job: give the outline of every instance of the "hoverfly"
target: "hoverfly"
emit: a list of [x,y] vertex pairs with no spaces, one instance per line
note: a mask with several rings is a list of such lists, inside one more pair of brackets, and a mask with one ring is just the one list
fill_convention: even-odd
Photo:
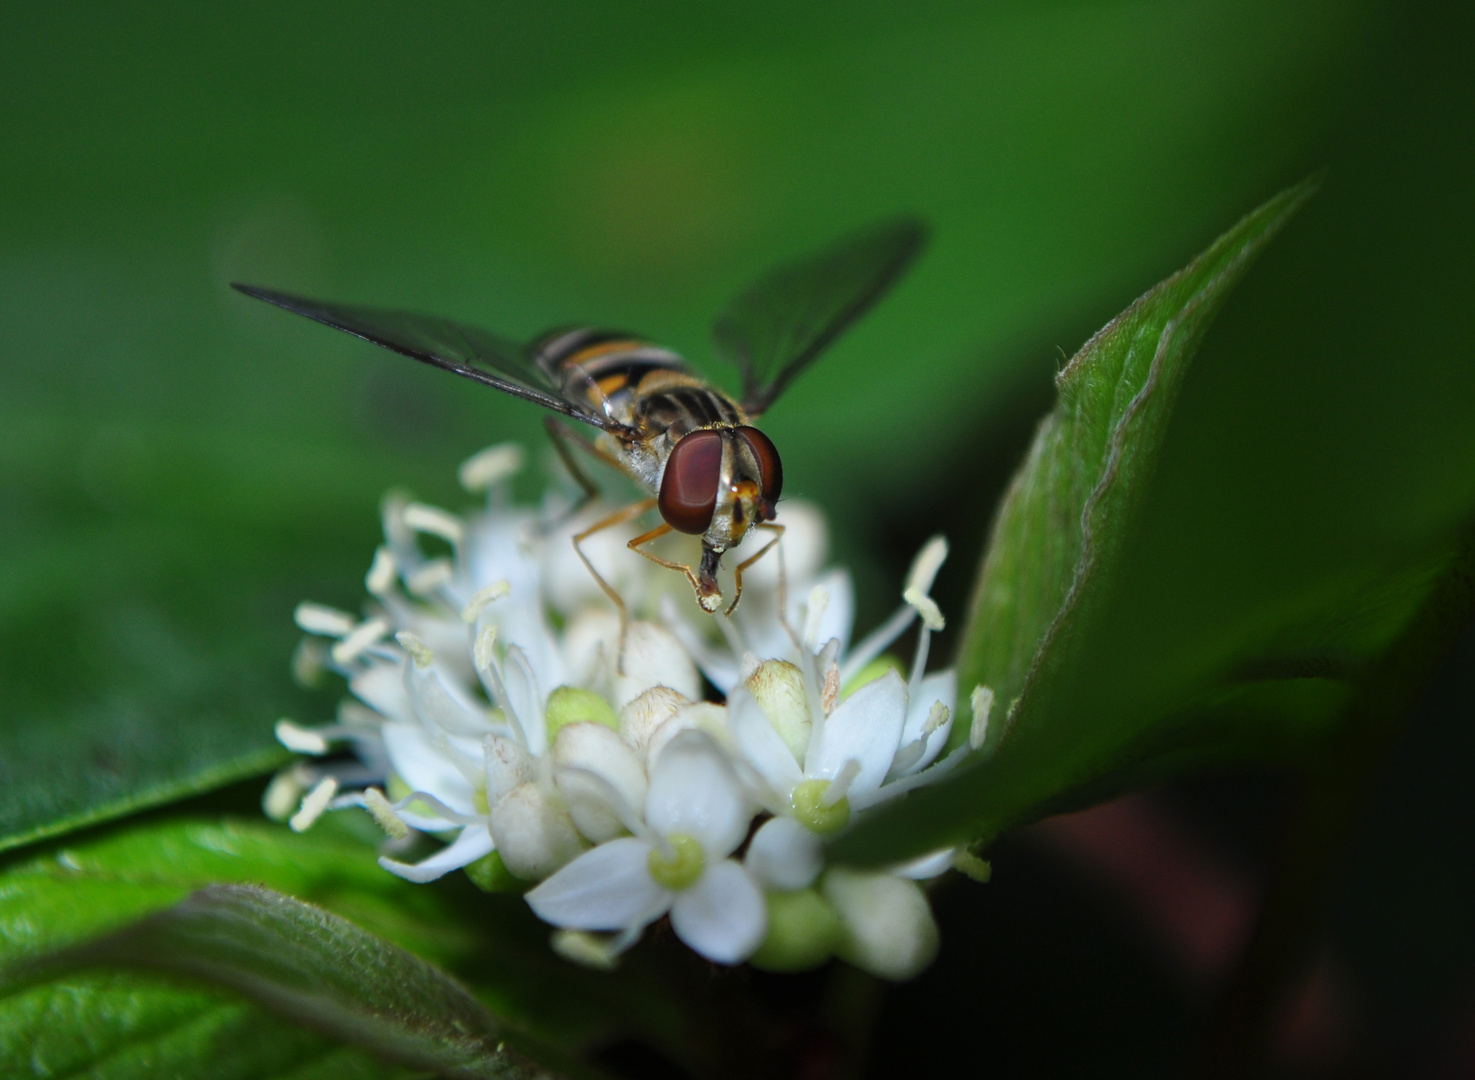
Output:
[[[715,614],[723,599],[716,577],[722,555],[757,527],[774,532],[770,542],[736,567],[732,613],[741,597],[743,572],[778,542],[784,528],[773,521],[783,484],[782,464],[774,444],[753,425],[804,368],[889,289],[911,263],[925,241],[925,228],[915,219],[901,219],[878,226],[776,270],[752,284],[715,321],[716,353],[739,368],[743,390],[737,400],[700,377],[675,353],[629,334],[585,327],[550,332],[523,346],[489,332],[446,319],[373,307],[327,303],[236,282],[236,290],[412,358],[500,389],[600,431],[592,442],[579,437],[563,419],[550,415],[544,422],[557,451],[589,501],[598,491],[574,460],[574,448],[625,471],[648,495],[572,537],[576,552],[624,617],[624,602],[595,569],[579,544],[589,536],[658,508],[663,523],[629,542],[629,548],[660,565],[685,574],[703,611]],[[698,568],[667,560],[644,547],[672,531],[702,536]]]

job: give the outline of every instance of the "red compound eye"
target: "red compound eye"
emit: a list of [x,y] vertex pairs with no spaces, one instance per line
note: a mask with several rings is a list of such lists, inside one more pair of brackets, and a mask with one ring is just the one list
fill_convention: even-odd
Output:
[[782,465],[776,448],[766,435],[754,428],[748,427],[736,428],[736,434],[747,446],[757,463],[760,474],[758,478],[763,498],[771,504],[777,503],[781,493],[783,482],[783,474]]
[[675,529],[683,533],[698,534],[705,532],[712,520],[721,477],[723,438],[717,431],[699,430],[690,433],[677,442],[668,458],[658,498],[658,507],[663,519]]

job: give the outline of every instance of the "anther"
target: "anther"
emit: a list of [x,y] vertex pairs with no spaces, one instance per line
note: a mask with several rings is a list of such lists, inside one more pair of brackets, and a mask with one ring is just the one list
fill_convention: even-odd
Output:
[[394,559],[386,547],[379,547],[376,551],[373,561],[365,579],[366,588],[372,595],[381,596],[391,591],[394,585],[396,570]]
[[433,653],[419,636],[409,631],[401,631],[395,635],[395,640],[411,655],[417,668],[423,669],[429,667],[433,661]]
[[380,828],[393,839],[402,839],[409,835],[409,827],[399,816],[385,795],[378,788],[370,787],[362,792],[364,805]]
[[978,750],[984,746],[987,735],[990,714],[994,703],[994,691],[990,688],[980,685],[974,688],[971,698],[971,706],[973,715],[969,735],[969,746],[971,750]]
[[440,537],[457,546],[461,544],[465,531],[465,525],[459,517],[439,508],[419,503],[411,503],[404,508],[403,519],[407,526],[419,532]]
[[376,617],[359,625],[341,641],[334,645],[331,650],[331,656],[336,663],[343,665],[350,663],[365,651],[383,638],[390,628],[388,620],[382,617]]
[[940,569],[948,555],[948,544],[946,538],[939,534],[929,540],[914,559],[907,576],[904,593],[914,590],[922,594],[928,594]]
[[290,818],[289,825],[294,832],[304,832],[318,819],[336,794],[339,786],[337,779],[333,777],[325,777],[303,798],[300,809]]
[[923,592],[913,587],[906,590],[903,594],[904,601],[915,609],[921,617],[927,629],[934,632],[941,631],[945,626],[945,619],[939,607],[931,597]]
[[320,734],[284,718],[278,721],[275,727],[276,738],[282,745],[293,752],[314,755],[322,755],[328,753],[329,747],[327,740]]
[[309,602],[299,603],[294,612],[294,619],[299,628],[308,633],[339,637],[349,634],[354,628],[357,621],[349,614],[327,606]]
[[500,580],[478,590],[471,598],[461,613],[461,620],[468,626],[474,624],[484,609],[495,601],[508,595],[510,591],[510,583],[505,580]]
[[463,488],[471,492],[487,491],[511,478],[522,469],[525,457],[523,447],[516,443],[503,443],[487,447],[464,461],[458,469],[458,480]]
[[412,573],[406,580],[406,585],[410,593],[418,597],[428,597],[439,589],[453,580],[455,571],[450,559],[438,558],[430,561]]

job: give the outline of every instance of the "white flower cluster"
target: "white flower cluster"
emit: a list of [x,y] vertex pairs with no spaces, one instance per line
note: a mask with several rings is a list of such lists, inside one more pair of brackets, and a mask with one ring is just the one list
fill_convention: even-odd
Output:
[[[568,541],[585,516],[558,524],[558,506],[536,511],[507,504],[506,482],[522,464],[519,447],[492,447],[462,465],[462,484],[487,493],[487,508],[468,518],[393,497],[384,506],[385,537],[365,581],[371,598],[364,618],[309,603],[298,607],[297,623],[309,635],[296,659],[306,679],[326,668],[347,678],[350,693],[335,724],[308,729],[282,720],[278,739],[309,758],[278,775],[265,796],[266,811],[304,830],[326,809],[364,807],[390,837],[381,866],[420,883],[462,868],[485,888],[524,888],[532,910],[557,928],[555,948],[581,962],[606,966],[665,915],[679,938],[711,961],[796,970],[839,956],[886,978],[910,978],[935,955],[938,934],[919,881],[955,866],[975,873],[983,864],[953,849],[882,872],[829,864],[824,843],[868,810],[947,773],[982,740],[993,698],[985,688],[974,691],[972,732],[946,753],[956,705],[955,673],[924,674],[930,637],[943,620],[928,592],[947,550],[940,537],[927,544],[911,568],[902,608],[869,638],[849,648],[854,594],[844,571],[825,571],[823,518],[804,503],[785,503],[783,555],[757,564],[745,578],[743,604],[731,619],[690,612],[677,575],[663,574],[623,548],[628,536],[609,529],[585,541],[585,551],[633,612],[626,630]],[[903,677],[881,654],[920,616],[922,624],[910,673]],[[445,844],[417,863],[396,859],[425,833]],[[720,706],[704,700],[702,674],[726,699]]]

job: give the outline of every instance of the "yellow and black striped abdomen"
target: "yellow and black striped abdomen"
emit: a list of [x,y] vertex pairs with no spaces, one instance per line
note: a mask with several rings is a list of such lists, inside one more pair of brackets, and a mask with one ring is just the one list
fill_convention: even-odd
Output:
[[586,401],[592,408],[629,424],[635,391],[642,379],[654,372],[689,373],[686,364],[677,354],[626,333],[583,327],[550,333],[534,346],[534,359],[540,369],[571,398]]

